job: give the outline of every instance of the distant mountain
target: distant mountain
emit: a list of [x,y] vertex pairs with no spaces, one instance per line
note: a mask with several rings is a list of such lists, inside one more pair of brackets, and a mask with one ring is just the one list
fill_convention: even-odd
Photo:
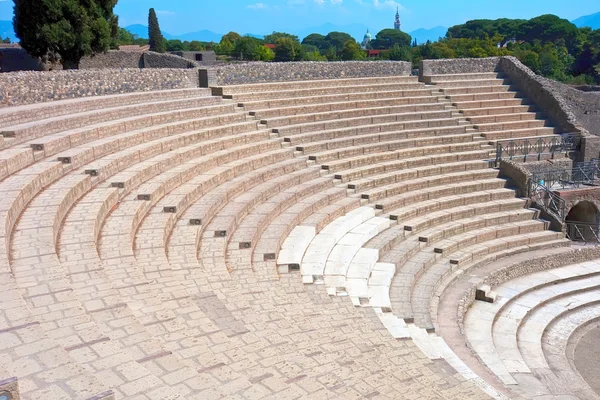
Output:
[[3,39],[7,37],[11,39],[12,42],[17,42],[18,40],[14,32],[13,25],[12,21],[0,21],[0,37]]
[[600,29],[600,12],[597,13],[585,16],[583,16],[572,21],[572,23],[576,25],[578,27],[589,27],[593,29]]
[[425,44],[428,40],[432,42],[438,41],[440,37],[445,37],[448,30],[449,29],[445,27],[440,26],[429,29],[418,29],[409,33],[414,40],[416,38],[418,44]]
[[[211,31],[205,30],[200,31],[187,33],[179,35],[174,35],[164,31],[162,31],[163,37],[168,40],[172,40],[191,41],[196,40],[206,42],[219,42],[223,35]],[[148,27],[144,25],[138,24],[130,25],[124,28],[140,38],[148,38]]]

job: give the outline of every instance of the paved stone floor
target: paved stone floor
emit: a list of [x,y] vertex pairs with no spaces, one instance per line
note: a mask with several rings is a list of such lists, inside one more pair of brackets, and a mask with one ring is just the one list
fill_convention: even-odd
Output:
[[595,323],[593,328],[586,332],[577,344],[574,355],[574,363],[577,370],[591,388],[600,396],[600,323]]

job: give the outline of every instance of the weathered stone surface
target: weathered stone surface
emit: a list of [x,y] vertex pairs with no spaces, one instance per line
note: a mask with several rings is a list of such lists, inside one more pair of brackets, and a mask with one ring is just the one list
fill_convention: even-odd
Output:
[[376,61],[371,62],[359,61],[347,61],[345,62],[311,62],[277,63],[252,62],[240,64],[230,64],[216,68],[208,68],[206,72],[209,76],[208,84],[212,86],[268,82],[310,80],[371,77],[381,76],[410,75],[412,70],[411,63],[407,62]]
[[198,87],[197,69],[153,69],[126,69],[114,70],[110,69],[98,70],[72,70],[45,72],[28,71],[0,74],[0,107],[21,105],[53,100],[113,94],[147,91]]

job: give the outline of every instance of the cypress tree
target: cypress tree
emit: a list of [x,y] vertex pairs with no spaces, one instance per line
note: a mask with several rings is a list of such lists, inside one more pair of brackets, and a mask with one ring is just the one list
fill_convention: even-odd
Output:
[[148,24],[149,40],[150,50],[155,52],[164,53],[166,50],[166,44],[161,32],[156,14],[154,8],[150,8],[149,11]]
[[118,0],[54,0],[50,1],[30,0],[13,0],[15,5],[13,22],[15,31],[22,47],[31,55],[37,57],[47,57],[54,62],[60,59],[65,69],[77,68],[82,57],[106,51],[117,36],[118,28],[118,19],[112,12]]

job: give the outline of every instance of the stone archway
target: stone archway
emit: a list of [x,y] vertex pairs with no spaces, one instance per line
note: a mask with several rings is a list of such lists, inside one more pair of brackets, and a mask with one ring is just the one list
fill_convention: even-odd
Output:
[[587,201],[580,201],[571,208],[568,213],[565,220],[567,224],[567,232],[571,240],[586,241],[596,241],[596,236],[598,233],[598,228],[600,217],[598,207],[593,202]]

